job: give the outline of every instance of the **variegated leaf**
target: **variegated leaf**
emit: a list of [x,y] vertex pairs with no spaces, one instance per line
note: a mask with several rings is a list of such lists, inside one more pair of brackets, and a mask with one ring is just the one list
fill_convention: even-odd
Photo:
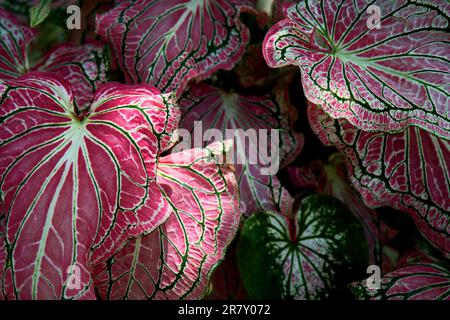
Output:
[[0,79],[9,79],[18,77],[24,74],[28,71],[28,65],[29,63],[27,55],[27,50],[30,43],[35,37],[35,32],[24,24],[20,23],[13,15],[4,9],[0,9]]
[[411,127],[404,131],[394,134],[389,134],[381,132],[363,132],[345,120],[335,120],[331,118],[320,108],[311,104],[307,107],[310,125],[324,144],[336,146],[345,156],[349,176],[353,185],[361,195],[366,205],[372,208],[387,206],[409,213],[414,220],[418,228],[430,242],[448,256],[450,255],[450,142],[439,138],[417,127]]
[[106,13],[98,15],[96,25],[97,33],[114,48],[117,59],[128,83],[150,83],[162,91],[176,91],[180,96],[189,80],[195,78],[199,79],[207,77],[219,69],[231,69],[243,53],[249,37],[249,31],[239,20],[240,12],[252,10],[251,1],[243,0],[170,0],[164,1],[152,0],[148,1],[138,0],[136,1],[119,1],[116,7]]
[[351,289],[358,299],[387,300],[450,300],[450,271],[447,265],[442,265],[437,263],[423,262],[402,267],[383,276],[381,280],[381,288],[377,290],[375,289],[369,290],[366,285],[366,281],[351,284]]
[[238,193],[236,179],[230,167],[217,164],[213,159],[221,153],[221,144],[214,144],[205,149],[192,149],[160,158],[158,165],[158,183],[172,213],[165,223],[148,235],[134,239],[105,264],[98,265],[94,270],[95,284],[101,299],[198,299],[204,294],[210,277],[214,269],[223,258],[227,247],[233,238],[239,224],[240,216],[238,209]]
[[380,238],[378,228],[378,220],[377,213],[373,210],[365,206],[358,193],[352,187],[346,172],[344,160],[340,154],[334,154],[329,157],[329,161],[326,163],[320,160],[316,160],[307,166],[301,167],[289,167],[289,176],[294,185],[298,187],[305,187],[313,189],[316,192],[332,196],[341,201],[347,208],[362,224],[368,245],[369,253],[369,260],[370,264],[379,264],[381,260]]
[[36,66],[31,69],[46,72],[53,72],[65,78],[71,84],[76,104],[76,108],[82,111],[86,111],[92,101],[96,89],[102,84],[107,82],[107,75],[109,64],[106,46],[98,42],[91,42],[79,46],[75,46],[66,44],[58,46],[49,51]]
[[337,200],[331,197],[322,195],[314,195],[303,199],[297,212],[289,216],[273,212],[263,212],[255,214],[246,220],[240,236],[238,251],[238,264],[246,291],[252,299],[289,299],[313,300],[326,298],[337,289],[342,278],[355,277],[367,266],[367,248],[361,226],[352,214]]
[[180,101],[182,112],[181,128],[188,130],[191,134],[186,136],[179,148],[202,147],[211,139],[221,140],[226,139],[234,139],[235,147],[228,160],[234,164],[239,185],[241,202],[241,211],[248,215],[256,211],[281,211],[278,199],[283,198],[285,193],[276,176],[278,167],[282,167],[292,161],[300,152],[303,146],[303,134],[290,131],[296,118],[295,109],[290,105],[287,88],[277,87],[273,94],[258,96],[246,96],[235,93],[229,93],[205,83],[193,85]]
[[[287,12],[287,19],[281,21],[271,28],[266,36],[263,50],[267,63],[272,67],[279,67],[290,64],[299,65],[301,72],[304,91],[308,100],[321,106],[332,118],[344,118],[360,129],[367,131],[397,132],[409,126],[415,126],[450,140],[450,111],[449,106],[450,78],[450,35],[449,31],[450,5],[447,0],[422,1],[418,0],[330,1],[307,0],[291,6]],[[379,29],[376,23],[376,13],[380,10]]]
[[[69,83],[54,74],[34,72],[23,77],[0,84],[1,102],[0,109],[0,186],[1,198],[6,210],[6,241],[8,262],[1,272],[2,290],[6,298],[31,299],[70,299],[95,298],[89,264],[106,260],[129,238],[145,232],[149,232],[165,221],[170,213],[170,208],[165,205],[163,196],[156,184],[156,157],[170,146],[172,133],[176,128],[180,114],[171,95],[160,95],[156,89],[145,85],[133,86],[111,83],[103,86],[97,93],[91,108],[84,117],[79,117],[75,112],[72,93]],[[80,283],[75,287],[71,285],[70,271],[76,268]]]

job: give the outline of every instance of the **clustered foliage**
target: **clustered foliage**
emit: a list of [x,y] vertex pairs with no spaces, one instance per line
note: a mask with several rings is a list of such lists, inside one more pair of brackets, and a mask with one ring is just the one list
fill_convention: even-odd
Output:
[[[188,0],[18,1],[0,0],[0,299],[314,299],[450,299],[450,3],[445,0],[354,1],[284,0]],[[68,30],[66,9],[73,4],[81,8],[81,29]],[[265,143],[237,134],[232,141],[223,139],[229,130],[266,132]],[[377,27],[368,24],[370,7],[380,8]],[[280,170],[267,174],[266,167],[275,151]],[[374,279],[366,271],[369,266],[382,272],[378,288]]]

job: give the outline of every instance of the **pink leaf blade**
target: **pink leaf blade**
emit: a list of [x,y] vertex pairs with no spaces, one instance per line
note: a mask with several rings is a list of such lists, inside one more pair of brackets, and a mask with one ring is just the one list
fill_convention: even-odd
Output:
[[354,288],[361,288],[362,290],[356,295],[360,299],[365,299],[378,300],[382,299],[389,300],[450,300],[450,275],[449,271],[445,266],[435,262],[421,262],[419,263],[413,263],[399,268],[384,275],[381,280],[381,289],[369,291],[364,288],[364,282],[350,284]]

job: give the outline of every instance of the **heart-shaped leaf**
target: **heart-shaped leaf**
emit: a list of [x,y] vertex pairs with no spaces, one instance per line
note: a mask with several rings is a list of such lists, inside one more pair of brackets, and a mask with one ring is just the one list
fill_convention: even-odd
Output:
[[238,251],[238,264],[246,291],[252,299],[284,299],[288,298],[314,300],[324,298],[330,295],[338,286],[339,277],[355,277],[367,264],[367,249],[361,225],[347,209],[338,201],[332,197],[321,195],[313,195],[302,200],[300,208],[294,215],[288,216],[273,212],[263,212],[255,214],[245,221],[240,237]]
[[158,183],[172,213],[165,223],[149,235],[132,240],[107,263],[97,266],[94,272],[96,289],[102,299],[198,299],[204,294],[210,277],[214,269],[223,258],[227,247],[235,235],[240,218],[237,184],[233,171],[229,167],[217,164],[213,159],[222,153],[222,144],[214,144],[205,149],[193,149],[160,158],[158,165]]
[[97,17],[96,25],[97,33],[114,48],[118,63],[124,73],[127,83],[148,83],[153,85],[163,92],[175,90],[178,95],[182,93],[188,81],[194,78],[206,78],[219,69],[231,69],[243,53],[249,38],[249,31],[239,20],[240,12],[253,10],[251,1],[243,0],[188,0],[178,1],[138,0],[136,1],[120,1],[115,8]]
[[[1,101],[0,110],[0,193],[6,210],[7,220],[6,246],[8,251],[6,269],[1,271],[3,279],[2,288],[7,298],[33,299],[94,298],[89,259],[94,263],[108,259],[124,241],[133,236],[153,230],[166,220],[171,211],[164,203],[164,198],[156,184],[156,157],[170,146],[172,133],[176,128],[180,112],[174,103],[172,95],[160,95],[156,89],[145,85],[133,86],[111,83],[103,86],[97,93],[91,108],[83,118],[76,115],[73,103],[73,95],[69,83],[54,74],[35,72],[23,77],[0,84]],[[73,268],[77,268],[80,284],[73,288],[70,276]]]
[[400,268],[383,276],[380,283],[381,289],[368,289],[366,280],[361,282],[352,284],[351,289],[357,298],[361,299],[386,300],[450,300],[450,270],[446,266],[436,263],[425,262],[408,265]]
[[411,125],[416,126],[446,139],[450,138],[449,94],[450,90],[450,36],[449,29],[450,9],[447,0],[438,0],[425,2],[409,0],[392,1],[388,0],[370,1],[332,1],[304,0],[286,10],[288,19],[280,21],[270,29],[266,36],[263,48],[266,61],[272,67],[279,67],[290,64],[299,65],[301,72],[304,91],[308,100],[321,106],[332,118],[344,118],[360,129],[367,131],[397,132]]
[[324,144],[336,146],[345,156],[349,176],[353,185],[360,194],[366,205],[372,208],[388,206],[409,213],[424,236],[436,247],[450,256],[450,142],[439,138],[417,127],[410,127],[406,130],[395,134],[389,134],[381,132],[365,132],[355,127],[346,120],[335,120],[331,118],[320,108],[311,104],[308,107],[308,118],[312,128]]
[[0,79],[9,79],[18,77],[27,72],[28,59],[27,54],[28,45],[35,36],[35,32],[20,22],[10,13],[4,9],[0,9],[0,33],[1,37],[0,46]]
[[68,44],[59,45],[51,50],[39,61],[35,64],[31,64],[28,55],[28,47],[30,42],[37,37],[34,31],[18,21],[6,10],[0,9],[0,34],[2,34],[2,41],[0,41],[0,80],[14,79],[31,71],[53,72],[66,79],[71,84],[77,106],[75,108],[85,111],[89,106],[94,96],[94,92],[99,86],[107,81],[107,73],[109,66],[106,46],[98,42],[90,42],[79,46],[75,46]]
[[237,178],[239,184],[241,203],[241,211],[249,215],[256,211],[281,211],[278,200],[285,192],[275,175],[279,167],[283,167],[295,158],[301,151],[303,144],[303,134],[290,131],[296,118],[295,109],[290,105],[287,89],[277,87],[272,94],[257,96],[246,96],[235,93],[229,93],[205,83],[193,85],[180,101],[182,116],[180,127],[191,132],[175,149],[180,148],[202,147],[207,144],[210,139],[234,139],[235,147],[229,161],[235,165]]
[[50,14],[51,8],[51,0],[40,0],[39,3],[30,8],[30,26],[33,28],[37,26],[43,22],[48,16]]

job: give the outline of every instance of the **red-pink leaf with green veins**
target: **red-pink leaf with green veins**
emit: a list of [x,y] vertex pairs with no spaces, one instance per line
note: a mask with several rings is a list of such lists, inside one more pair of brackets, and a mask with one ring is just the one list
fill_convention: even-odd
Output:
[[[6,221],[5,218],[6,218],[4,214],[0,214],[0,271],[4,270],[6,258],[6,257],[5,236],[5,225]],[[0,290],[0,301],[4,299],[3,291],[4,290]],[[0,274],[0,289],[1,289],[1,284],[3,281],[3,277],[1,273]]]
[[[6,298],[33,299],[56,299],[95,298],[89,267],[91,263],[105,261],[129,238],[154,229],[164,222],[170,213],[170,208],[163,203],[163,196],[156,184],[156,156],[170,146],[171,134],[178,122],[179,110],[174,104],[172,95],[160,95],[156,89],[145,85],[129,86],[116,83],[109,83],[98,90],[92,105],[85,117],[81,118],[76,115],[73,103],[73,95],[69,83],[54,74],[34,72],[18,79],[6,81],[1,93],[0,117],[2,124],[0,131],[0,189],[6,212],[8,263],[1,272],[3,278],[2,287]],[[76,289],[69,286],[68,268],[73,265],[79,266],[81,286]]]
[[[306,0],[290,7],[287,11],[287,19],[280,21],[269,30],[263,45],[264,55],[269,67],[279,67],[291,64],[300,66],[304,91],[308,100],[321,106],[332,118],[344,118],[357,127],[366,131],[375,131],[397,132],[409,126],[416,126],[441,137],[450,139],[450,120],[449,103],[450,81],[450,35],[449,31],[450,5],[447,0],[437,0],[423,4],[419,1],[408,0],[392,1],[328,1]],[[367,27],[371,17],[367,12],[373,4],[381,9],[380,29]]]
[[410,127],[405,131],[394,134],[389,134],[381,132],[363,132],[345,120],[335,120],[330,117],[319,107],[309,103],[308,108],[308,118],[312,128],[324,144],[336,146],[345,157],[350,180],[362,197],[366,205],[372,208],[387,206],[407,212],[411,215],[419,229],[430,242],[448,256],[450,255],[450,142],[439,138],[417,127]]
[[86,110],[92,101],[95,91],[99,86],[107,81],[107,74],[109,63],[107,53],[107,48],[103,44],[96,42],[76,46],[64,44],[54,48],[44,56],[39,64],[33,68],[33,70],[47,72],[54,72],[68,80],[71,84],[77,107],[82,110]]
[[274,23],[284,19],[286,12],[286,11],[291,5],[295,3],[295,0],[273,0],[272,7],[272,13],[271,17],[272,23]]
[[345,164],[339,154],[333,154],[327,163],[317,160],[306,166],[302,167],[288,167],[290,178],[294,185],[301,188],[309,188],[319,193],[327,194],[336,198],[342,202],[347,208],[351,212],[355,215],[362,224],[368,245],[369,253],[369,262],[372,264],[379,264],[381,258],[380,256],[381,252],[378,227],[378,220],[376,212],[366,206],[357,193],[352,187],[346,173]]
[[10,13],[4,9],[0,9],[0,79],[9,79],[18,77],[22,75],[27,71],[28,67],[27,49],[30,42],[35,36],[35,32],[31,29],[21,23]]
[[356,295],[359,299],[384,300],[450,300],[450,270],[443,265],[437,263],[427,262],[421,262],[402,267],[383,276],[381,280],[381,289],[372,291],[368,290],[365,284],[365,280],[359,283],[354,283],[351,285],[354,289]]
[[[278,160],[281,168],[294,159],[301,151],[303,144],[303,135],[289,130],[296,118],[295,110],[289,103],[286,88],[277,88],[272,94],[257,96],[246,96],[235,93],[228,93],[220,89],[207,84],[202,83],[194,85],[183,97],[180,101],[180,106],[183,114],[180,128],[186,129],[192,133],[192,146],[198,140],[206,145],[196,133],[203,135],[207,129],[218,129],[223,139],[234,138],[234,130],[227,138],[227,129],[241,129],[242,133],[254,130],[255,135],[246,139],[244,134],[239,134],[235,139],[234,158],[230,159],[234,164],[239,185],[241,202],[241,211],[248,215],[258,211],[281,211],[279,204],[286,205],[283,201],[279,202],[286,194],[276,176],[262,174],[262,168],[268,168]],[[272,157],[271,148],[279,148],[279,157]],[[200,121],[204,131],[194,129],[195,121]],[[270,135],[272,129],[279,130],[279,136],[278,141],[275,135]],[[262,145],[263,139],[268,133],[267,146]],[[257,161],[250,161],[250,156],[258,155]],[[272,146],[272,136],[276,144]]]
[[128,83],[150,83],[162,91],[176,91],[178,96],[182,93],[189,80],[206,78],[219,69],[231,69],[244,52],[245,47],[249,39],[249,31],[239,19],[241,11],[253,11],[251,1],[241,0],[177,0],[159,1],[155,0],[147,1],[140,0],[136,1],[120,1],[115,8],[103,14],[97,16],[96,31],[104,40],[112,44],[119,64]]
[[20,23],[6,10],[0,9],[0,79],[4,80],[16,78],[31,71],[52,72],[57,74],[70,82],[78,108],[86,110],[93,98],[95,90],[102,84],[107,81],[107,72],[109,65],[106,46],[98,42],[87,43],[79,46],[75,46],[67,44],[60,45],[52,49],[35,65],[30,65],[28,59],[27,53],[29,44],[36,36],[35,32],[24,24]]
[[204,149],[192,149],[160,158],[158,164],[158,184],[172,213],[165,223],[148,235],[132,240],[107,263],[101,264],[94,269],[95,286],[100,297],[104,299],[199,299],[205,293],[211,274],[220,261],[224,258],[225,250],[235,235],[240,219],[237,183],[233,170],[229,167],[217,164],[213,158],[221,153],[222,144],[213,144]]

